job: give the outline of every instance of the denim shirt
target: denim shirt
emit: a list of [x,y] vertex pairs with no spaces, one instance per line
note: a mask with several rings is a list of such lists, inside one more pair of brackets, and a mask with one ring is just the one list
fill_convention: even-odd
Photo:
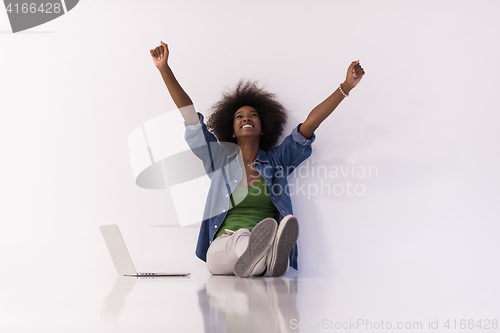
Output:
[[[211,181],[195,253],[201,260],[206,261],[206,253],[216,234],[225,219],[227,212],[231,208],[230,195],[243,178],[244,172],[243,161],[237,145],[233,143],[219,143],[216,138],[207,128],[203,120],[203,115],[198,113],[200,121],[194,125],[185,125],[185,140],[195,155],[202,160],[205,170]],[[314,133],[311,139],[307,139],[300,134],[298,130],[300,123],[283,141],[279,146],[271,147],[267,152],[260,149],[254,163],[255,168],[265,180],[270,190],[270,197],[275,207],[275,218],[279,223],[283,217],[293,213],[287,178],[299,164],[310,156],[312,151],[311,145],[315,138]],[[290,254],[290,266],[297,270],[298,249],[296,243]]]

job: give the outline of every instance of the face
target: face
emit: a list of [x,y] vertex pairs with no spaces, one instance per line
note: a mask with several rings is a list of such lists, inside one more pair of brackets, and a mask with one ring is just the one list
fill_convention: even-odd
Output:
[[259,115],[257,111],[252,107],[248,106],[244,106],[238,109],[234,115],[233,128],[234,133],[233,136],[235,139],[246,137],[253,137],[257,139],[261,137],[261,123]]

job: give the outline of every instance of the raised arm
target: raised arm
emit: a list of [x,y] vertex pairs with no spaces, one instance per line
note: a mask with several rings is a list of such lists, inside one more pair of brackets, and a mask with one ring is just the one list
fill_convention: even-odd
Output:
[[299,129],[300,134],[309,140],[315,131],[319,126],[336,108],[345,97],[344,94],[348,95],[351,90],[359,83],[365,73],[358,60],[351,63],[347,71],[346,80],[341,84],[341,88],[337,88],[330,96],[312,110],[309,114],[307,118],[302,124]]
[[174,75],[167,62],[169,54],[168,46],[161,41],[161,45],[160,45],[154,49],[150,50],[153,62],[160,72],[162,77],[173,100],[185,120],[186,125],[193,125],[198,123],[199,118],[193,107],[187,107],[193,105],[193,104],[190,98],[180,85]]

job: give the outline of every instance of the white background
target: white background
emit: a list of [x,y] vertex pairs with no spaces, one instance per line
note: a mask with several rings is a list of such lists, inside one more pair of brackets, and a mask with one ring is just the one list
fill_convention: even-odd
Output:
[[[115,274],[97,226],[118,223],[135,261],[149,266],[168,266],[206,275],[205,265],[194,256],[198,228],[178,228],[169,191],[137,188],[130,166],[127,142],[129,133],[143,122],[175,108],[148,52],[162,40],[170,46],[170,67],[204,116],[226,87],[232,88],[240,78],[257,79],[290,110],[287,133],[307,116],[311,109],[331,94],[344,79],[348,65],[358,58],[367,75],[318,130],[309,165],[378,167],[378,177],[327,179],[331,183],[359,182],[366,190],[364,195],[294,195],[294,210],[300,222],[298,276],[348,280],[359,297],[345,297],[344,309],[380,309],[392,314],[406,304],[413,309],[429,309],[435,318],[449,313],[478,318],[498,314],[500,179],[498,89],[500,46],[499,2],[493,1],[103,1],[85,0],[61,18],[13,35],[5,12],[0,9],[0,224],[0,310],[12,309],[10,321],[22,310],[44,323],[39,302],[69,300],[72,293],[88,287],[89,292],[78,301],[83,308],[104,297]],[[319,177],[299,178],[299,184],[319,184]],[[324,297],[343,297],[333,284]],[[64,316],[78,318],[70,306]],[[41,294],[45,297],[29,298],[27,293]],[[67,286],[54,294],[57,285]],[[362,302],[370,294],[370,303]]]

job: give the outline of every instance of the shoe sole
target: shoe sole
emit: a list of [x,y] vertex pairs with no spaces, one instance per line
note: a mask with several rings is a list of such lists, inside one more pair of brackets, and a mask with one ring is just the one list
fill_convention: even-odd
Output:
[[294,217],[292,217],[285,222],[280,231],[278,228],[277,240],[274,245],[274,256],[271,260],[269,267],[270,272],[273,277],[278,277],[283,275],[286,273],[288,266],[288,260],[290,253],[298,238],[299,228],[298,220]]
[[246,250],[236,262],[234,268],[234,274],[239,277],[248,277],[255,266],[264,256],[272,245],[274,239],[276,234],[277,224],[275,220],[271,218],[266,218],[254,227],[250,235],[249,243]]

